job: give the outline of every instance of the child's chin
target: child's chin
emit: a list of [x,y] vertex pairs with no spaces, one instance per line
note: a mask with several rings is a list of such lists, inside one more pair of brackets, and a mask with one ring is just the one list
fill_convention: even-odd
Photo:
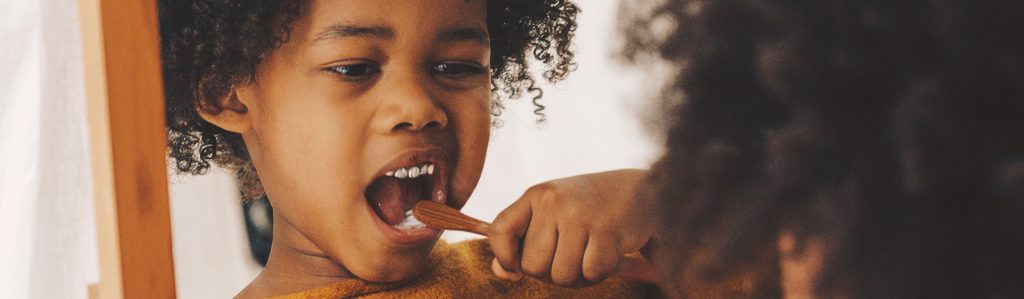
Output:
[[403,282],[413,280],[421,276],[427,272],[428,268],[424,262],[422,265],[412,266],[385,272],[375,273],[368,276],[359,276],[362,280],[370,282],[385,283]]
[[390,282],[402,282],[412,280],[421,276],[430,269],[427,254],[419,256],[413,256],[393,257],[387,260],[384,265],[368,267],[371,270],[366,273],[352,273],[364,281],[385,283]]

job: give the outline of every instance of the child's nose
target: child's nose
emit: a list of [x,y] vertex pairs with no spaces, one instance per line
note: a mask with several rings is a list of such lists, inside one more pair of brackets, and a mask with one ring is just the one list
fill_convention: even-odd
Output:
[[401,80],[405,83],[394,85],[390,92],[385,93],[384,103],[378,113],[376,126],[384,133],[397,133],[405,131],[420,131],[442,129],[448,125],[448,117],[438,100],[429,93],[426,87],[421,84],[413,83],[417,80]]

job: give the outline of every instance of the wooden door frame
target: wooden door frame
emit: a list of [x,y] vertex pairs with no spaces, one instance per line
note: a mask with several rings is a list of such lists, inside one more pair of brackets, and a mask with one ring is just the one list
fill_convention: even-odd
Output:
[[156,0],[79,0],[88,117],[90,135],[101,281],[89,291],[93,298],[115,299],[126,298],[175,298],[175,287],[167,181],[166,150],[166,131],[164,121],[164,98],[160,65],[159,29]]

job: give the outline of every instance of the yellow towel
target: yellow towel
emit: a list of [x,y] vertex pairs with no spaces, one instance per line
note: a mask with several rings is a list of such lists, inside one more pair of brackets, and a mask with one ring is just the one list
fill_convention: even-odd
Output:
[[277,298],[455,298],[648,298],[657,295],[657,289],[652,285],[625,280],[617,277],[612,277],[597,285],[577,289],[560,287],[530,278],[525,278],[517,282],[505,281],[494,276],[490,269],[493,254],[486,240],[478,239],[449,245],[442,240],[433,250],[428,261],[431,265],[431,270],[416,280],[400,283],[372,283],[354,279],[344,281],[328,286],[284,296]]

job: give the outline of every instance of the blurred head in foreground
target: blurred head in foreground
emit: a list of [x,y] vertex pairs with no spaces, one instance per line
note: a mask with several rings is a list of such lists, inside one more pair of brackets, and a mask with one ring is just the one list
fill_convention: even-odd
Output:
[[[659,244],[654,253],[670,296],[776,297],[780,296],[845,297],[1024,297],[1024,165],[1024,17],[1024,2],[959,0],[835,0],[801,1],[729,0],[714,1],[670,0],[644,6],[632,3],[622,30],[631,41],[625,55],[638,62],[670,62],[679,71],[662,94],[668,110],[667,153],[652,170],[651,182],[661,207]],[[723,282],[741,285],[725,294],[712,294]]]

